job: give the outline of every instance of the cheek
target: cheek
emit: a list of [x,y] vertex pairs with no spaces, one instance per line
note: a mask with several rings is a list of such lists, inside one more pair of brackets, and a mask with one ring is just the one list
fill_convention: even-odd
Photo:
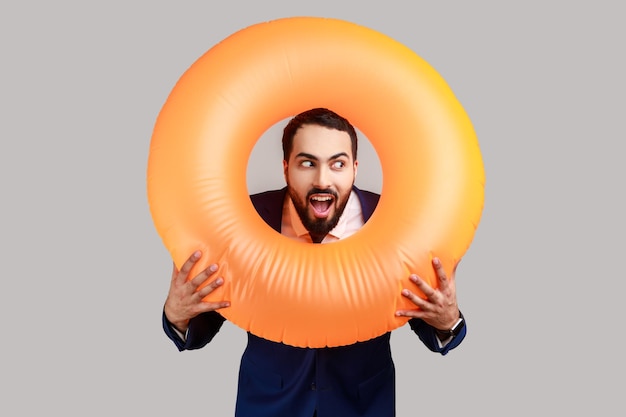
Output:
[[307,176],[302,172],[295,171],[287,171],[286,175],[286,179],[289,185],[294,189],[301,191],[303,188],[308,190],[309,186],[309,182]]
[[351,173],[346,173],[346,174],[337,179],[337,186],[340,191],[345,192],[349,191],[352,187],[355,179],[354,172],[349,172]]

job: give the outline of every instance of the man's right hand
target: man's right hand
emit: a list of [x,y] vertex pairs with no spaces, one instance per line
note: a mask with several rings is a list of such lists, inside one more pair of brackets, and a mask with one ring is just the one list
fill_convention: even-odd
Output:
[[[190,319],[201,313],[213,311],[230,305],[229,301],[211,302],[205,302],[201,300],[224,283],[223,277],[218,277],[209,281],[219,268],[216,264],[212,264],[190,280],[188,279],[190,271],[202,255],[200,251],[195,251],[183,265],[179,271],[174,264],[170,288],[164,306],[164,312],[169,322],[181,332],[185,333],[188,327]],[[197,289],[208,281],[207,285],[199,289]]]

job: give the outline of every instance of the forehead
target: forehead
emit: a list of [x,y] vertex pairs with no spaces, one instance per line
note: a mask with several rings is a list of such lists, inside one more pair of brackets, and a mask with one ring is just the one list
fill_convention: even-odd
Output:
[[320,159],[326,159],[344,152],[352,159],[352,149],[350,135],[346,132],[317,125],[304,125],[297,130],[293,140],[293,148],[291,157],[295,157],[299,154],[304,153],[316,156]]

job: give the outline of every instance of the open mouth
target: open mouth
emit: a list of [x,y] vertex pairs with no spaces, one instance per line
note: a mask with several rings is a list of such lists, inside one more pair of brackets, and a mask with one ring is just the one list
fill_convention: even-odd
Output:
[[332,194],[315,194],[311,196],[310,195],[309,200],[310,206],[312,207],[315,217],[322,218],[327,217],[332,206],[335,198]]

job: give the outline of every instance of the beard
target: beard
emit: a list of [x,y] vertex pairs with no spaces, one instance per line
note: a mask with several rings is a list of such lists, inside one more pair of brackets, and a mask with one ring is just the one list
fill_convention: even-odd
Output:
[[[311,189],[307,194],[306,199],[302,200],[295,190],[288,184],[288,193],[292,201],[302,223],[309,232],[313,238],[317,237],[322,238],[328,234],[338,223],[347,205],[350,193],[340,197],[336,191],[332,190]],[[315,194],[331,194],[334,198],[332,204],[334,204],[335,212],[331,217],[323,218],[310,217],[308,211],[308,207],[310,203],[310,197]]]

